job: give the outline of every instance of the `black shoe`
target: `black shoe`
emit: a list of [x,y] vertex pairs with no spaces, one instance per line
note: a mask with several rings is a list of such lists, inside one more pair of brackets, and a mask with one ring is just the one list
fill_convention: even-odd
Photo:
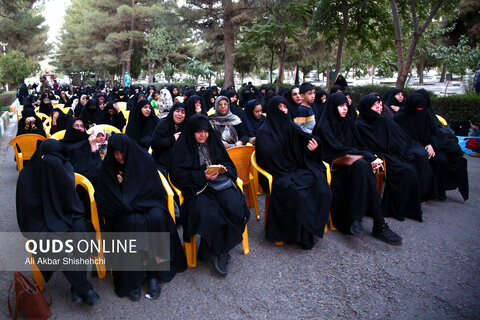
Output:
[[396,245],[400,245],[402,242],[402,238],[390,229],[387,224],[378,227],[374,227],[372,232],[372,236],[376,238],[389,244]]
[[73,287],[71,288],[71,292],[72,302],[75,303],[83,303],[83,299],[77,291],[73,289]]
[[148,294],[147,298],[152,299],[156,299],[160,296],[161,292],[161,288],[159,282],[157,278],[153,277],[154,278],[150,278],[147,280],[148,288]]
[[141,298],[142,293],[140,289],[141,288],[138,288],[131,291],[127,294],[127,297],[132,301],[136,302],[140,300]]
[[361,220],[357,220],[353,222],[350,228],[350,233],[353,235],[360,235],[364,233],[364,231]]
[[98,294],[92,289],[88,291],[87,292],[87,293],[83,295],[82,294],[83,302],[89,306],[93,306],[98,302],[100,298]]
[[216,269],[221,275],[226,276],[228,273],[227,269],[227,265],[228,257],[226,253],[216,256],[218,255],[213,255],[212,258]]

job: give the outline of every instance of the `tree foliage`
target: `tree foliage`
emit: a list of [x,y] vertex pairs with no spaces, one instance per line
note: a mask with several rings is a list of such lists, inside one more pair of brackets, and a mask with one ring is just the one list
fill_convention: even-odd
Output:
[[4,84],[7,83],[14,88],[23,83],[24,79],[39,71],[40,69],[39,63],[34,59],[30,57],[26,57],[23,52],[13,50],[4,55],[0,55],[0,82]]

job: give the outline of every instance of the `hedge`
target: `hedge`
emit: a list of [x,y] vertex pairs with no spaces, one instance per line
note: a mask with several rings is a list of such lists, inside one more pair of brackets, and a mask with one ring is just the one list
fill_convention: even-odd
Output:
[[0,95],[0,107],[9,107],[16,99],[16,92],[14,91],[8,91],[10,92],[5,92],[1,94]]

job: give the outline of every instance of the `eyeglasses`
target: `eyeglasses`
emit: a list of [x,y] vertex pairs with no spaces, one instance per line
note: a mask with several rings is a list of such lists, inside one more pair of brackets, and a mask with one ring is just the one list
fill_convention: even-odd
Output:
[[75,124],[74,123],[73,128],[77,129],[84,128],[84,125],[82,124]]
[[218,103],[218,106],[229,106],[229,104],[227,103]]

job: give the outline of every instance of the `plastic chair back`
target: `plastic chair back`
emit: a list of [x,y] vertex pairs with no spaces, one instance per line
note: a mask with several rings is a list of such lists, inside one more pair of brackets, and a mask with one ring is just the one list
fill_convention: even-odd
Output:
[[227,153],[228,153],[237,170],[238,177],[246,184],[250,181],[251,165],[251,155],[255,150],[255,146],[241,146],[227,149]]
[[64,138],[66,130],[62,130],[58,131],[52,135],[51,136],[50,138],[57,139],[55,140],[60,140]]
[[127,104],[126,102],[117,102],[117,104],[123,113],[125,110],[126,112]]
[[444,126],[448,125],[447,121],[441,116],[440,115],[436,115],[436,116],[442,125],[446,125]]
[[9,144],[13,146],[15,154],[15,159],[17,163],[17,168],[19,173],[23,168],[23,161],[28,160],[32,157],[37,148],[37,141],[43,141],[47,138],[37,134],[22,134],[10,140]]

